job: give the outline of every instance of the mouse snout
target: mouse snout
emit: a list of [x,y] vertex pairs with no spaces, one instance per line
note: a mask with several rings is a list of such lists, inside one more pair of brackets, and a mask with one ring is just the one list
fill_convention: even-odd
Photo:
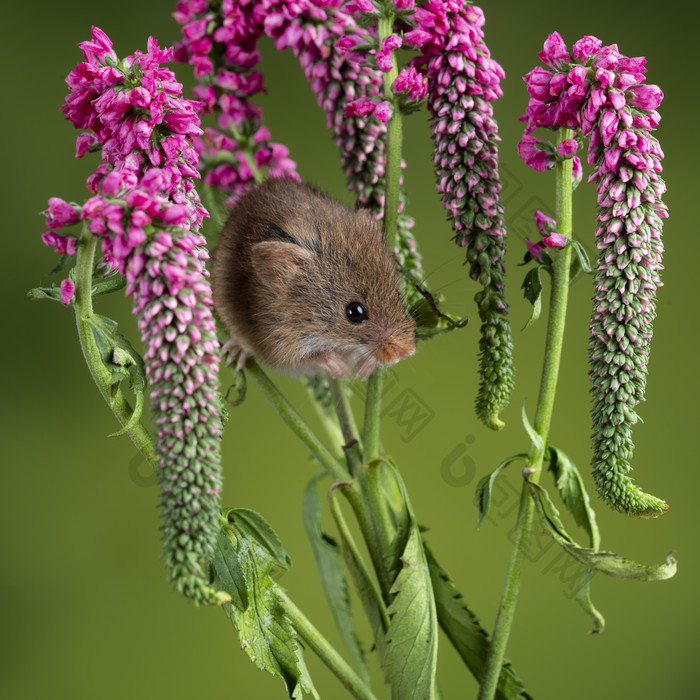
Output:
[[374,344],[374,354],[379,364],[393,364],[401,360],[407,359],[415,354],[415,341],[413,332],[392,332],[377,338]]

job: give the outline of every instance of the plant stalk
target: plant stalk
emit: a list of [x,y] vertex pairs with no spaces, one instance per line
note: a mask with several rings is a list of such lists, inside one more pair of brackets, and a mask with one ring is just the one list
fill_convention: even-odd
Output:
[[[133,413],[133,409],[122,393],[121,389],[113,384],[111,374],[104,365],[93,333],[90,321],[94,314],[92,302],[93,268],[98,239],[84,227],[76,254],[76,275],[75,298],[73,304],[75,310],[77,330],[82,351],[89,370],[100,392],[122,427],[128,424]],[[142,455],[152,465],[156,465],[158,460],[155,455],[153,437],[139,421],[129,427],[125,432]]]
[[[569,273],[572,250],[571,244],[554,252],[550,306],[542,375],[533,429],[541,439],[540,444],[532,444],[528,455],[528,468],[531,472],[529,479],[535,483],[539,481],[547,445],[562,351],[569,286]],[[495,695],[515,612],[525,555],[528,546],[534,512],[534,504],[528,486],[523,482],[515,533],[501,599],[480,688],[478,700],[493,700]],[[557,231],[571,239],[572,229],[572,159],[557,163],[555,170]],[[560,128],[558,132],[558,142],[574,137],[571,129]]]
[[377,700],[376,697],[358,675],[294,603],[282,588],[277,587],[277,592],[295,629],[303,641],[310,647],[350,693],[355,698],[359,700]]

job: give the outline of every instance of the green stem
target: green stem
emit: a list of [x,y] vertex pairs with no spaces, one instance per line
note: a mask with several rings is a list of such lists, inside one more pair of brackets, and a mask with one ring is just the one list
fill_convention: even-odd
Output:
[[364,454],[364,459],[365,463],[369,462],[377,457],[379,453],[379,447],[380,441],[379,436],[381,409],[381,404],[384,374],[383,370],[380,366],[372,375],[368,380],[365,406],[364,427],[363,432]]
[[307,447],[334,480],[338,481],[345,481],[349,478],[349,474],[343,466],[326,447],[253,358],[248,358],[245,367],[247,376],[251,377],[258,388],[286,423]]
[[255,182],[259,185],[264,179],[264,175],[255,162],[254,152],[248,139],[244,138],[234,124],[230,123],[230,129],[235,141],[238,143],[240,151],[248,164],[253,175]]
[[[536,483],[540,477],[544,456],[546,451],[560,365],[568,299],[571,245],[553,253],[553,264],[551,298],[542,375],[533,429],[541,439],[540,443],[531,445],[528,460],[528,467],[531,471],[530,480]],[[521,490],[520,504],[506,577],[478,698],[480,700],[492,700],[495,696],[517,601],[525,555],[528,545],[534,512],[534,503],[525,482]],[[572,227],[572,161],[568,159],[557,164],[555,172],[557,231],[571,239]],[[558,132],[558,143],[573,136],[571,130],[560,128]]]
[[129,425],[133,413],[133,409],[122,393],[120,388],[112,383],[112,376],[104,364],[94,337],[91,322],[94,312],[92,302],[93,268],[98,239],[84,227],[76,255],[76,280],[74,305],[77,329],[82,352],[89,370],[100,392],[122,427],[129,426],[125,431],[144,458],[152,465],[156,465],[158,460],[155,455],[153,438],[139,421]]
[[278,587],[277,592],[295,629],[304,642],[310,647],[352,695],[359,700],[377,700],[376,697],[352,668],[340,655],[327,640],[309,620],[282,589]]
[[359,436],[353,412],[348,399],[343,382],[338,378],[330,378],[330,388],[339,422],[346,445],[354,441],[359,441]]

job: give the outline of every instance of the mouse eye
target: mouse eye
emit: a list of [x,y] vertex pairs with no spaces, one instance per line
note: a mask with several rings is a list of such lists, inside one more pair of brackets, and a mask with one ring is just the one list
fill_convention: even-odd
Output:
[[351,302],[346,306],[345,313],[346,317],[351,323],[360,324],[368,319],[368,315],[364,306],[358,302]]

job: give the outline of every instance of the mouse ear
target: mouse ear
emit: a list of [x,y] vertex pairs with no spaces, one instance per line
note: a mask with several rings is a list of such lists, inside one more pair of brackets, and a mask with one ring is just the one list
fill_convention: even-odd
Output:
[[301,246],[291,243],[279,241],[263,241],[254,245],[251,252],[252,266],[257,276],[265,283],[272,284],[290,280],[307,270],[312,261],[312,253]]

